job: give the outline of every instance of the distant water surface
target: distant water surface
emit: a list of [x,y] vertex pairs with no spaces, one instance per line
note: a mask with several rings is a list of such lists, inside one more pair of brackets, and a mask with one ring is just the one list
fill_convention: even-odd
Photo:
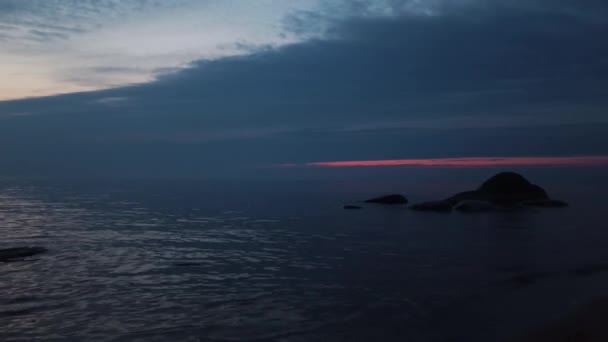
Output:
[[[31,341],[43,339],[64,341],[500,341],[563,314],[578,303],[608,293],[608,276],[602,272],[572,272],[579,269],[608,263],[608,231],[602,206],[593,194],[563,191],[572,208],[472,215],[417,213],[398,207],[367,206],[361,211],[344,211],[341,206],[382,193],[377,189],[345,183],[297,182],[201,182],[171,181],[44,183],[0,182],[0,249],[21,246],[44,246],[50,252],[24,261],[0,264],[0,341]],[[435,188],[424,194],[421,188],[402,184],[393,189],[416,200],[465,189]]]

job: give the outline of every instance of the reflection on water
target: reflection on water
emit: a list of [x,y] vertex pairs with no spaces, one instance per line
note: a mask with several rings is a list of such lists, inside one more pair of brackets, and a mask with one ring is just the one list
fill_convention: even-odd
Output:
[[604,231],[588,228],[571,210],[547,212],[535,211],[474,215],[439,215],[416,213],[398,208],[369,207],[360,212],[343,212],[341,199],[352,195],[343,192],[333,197],[322,192],[303,195],[234,190],[225,193],[204,187],[134,186],[122,184],[111,187],[71,189],[59,186],[5,186],[0,187],[0,249],[18,246],[43,246],[50,250],[36,260],[0,264],[0,338],[28,341],[37,339],[133,341],[176,340],[247,341],[376,340],[448,341],[453,336],[479,337],[480,342],[495,332],[485,329],[471,329],[462,324],[467,318],[504,320],[485,311],[494,306],[492,299],[514,291],[504,282],[515,274],[553,269],[603,257]]

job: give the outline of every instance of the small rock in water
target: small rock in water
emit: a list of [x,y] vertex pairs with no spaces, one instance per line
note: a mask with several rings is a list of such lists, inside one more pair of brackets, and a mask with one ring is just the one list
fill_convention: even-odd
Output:
[[47,252],[47,249],[40,247],[19,247],[17,248],[4,249],[0,250],[0,262],[8,262],[13,261],[19,259],[28,257]]
[[360,206],[351,205],[348,205],[344,206],[344,209],[347,210],[357,210],[364,209]]
[[452,207],[452,206],[449,202],[445,201],[434,201],[432,202],[426,202],[417,204],[410,206],[411,211],[412,210],[419,211],[424,211],[445,212],[451,212],[453,208]]
[[395,194],[393,195],[389,195],[372,199],[366,201],[366,203],[383,204],[390,205],[407,204],[408,202],[407,198],[401,195]]

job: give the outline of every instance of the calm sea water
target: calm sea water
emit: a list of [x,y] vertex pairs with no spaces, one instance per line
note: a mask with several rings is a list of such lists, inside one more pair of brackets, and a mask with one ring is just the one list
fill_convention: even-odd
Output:
[[[137,182],[67,183],[0,182],[0,248],[43,245],[50,252],[26,261],[0,264],[0,341],[32,341],[42,339],[57,341],[486,341],[499,341],[558,317],[582,301],[608,293],[608,277],[601,271],[576,274],[570,270],[608,262],[608,233],[601,205],[590,193],[563,193],[572,203],[572,208],[472,215],[416,213],[399,207],[368,206],[362,211],[344,211],[341,206],[383,193],[379,190],[346,183],[270,183],[145,181]],[[426,200],[420,189],[402,185],[395,191]],[[523,274],[545,274],[532,282],[518,283],[512,277]],[[434,192],[450,193],[440,187]]]

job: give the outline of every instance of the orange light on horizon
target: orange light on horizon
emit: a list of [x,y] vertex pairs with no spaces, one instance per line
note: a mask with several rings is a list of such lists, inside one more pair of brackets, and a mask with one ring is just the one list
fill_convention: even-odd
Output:
[[602,166],[608,166],[608,156],[574,156],[570,157],[476,157],[454,158],[412,159],[382,160],[344,161],[314,162],[303,164],[283,164],[278,166],[285,167],[296,167],[300,166],[311,167],[330,167],[334,168],[345,167],[384,167],[399,166],[422,167],[466,167],[464,168],[487,167],[518,166],[523,167],[530,166],[565,167]]

